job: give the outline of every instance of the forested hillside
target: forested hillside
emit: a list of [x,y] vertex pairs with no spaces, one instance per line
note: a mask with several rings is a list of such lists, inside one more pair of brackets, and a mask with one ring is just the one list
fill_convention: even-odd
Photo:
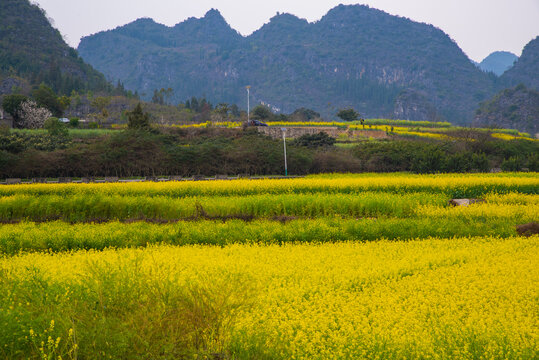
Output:
[[533,135],[539,132],[539,92],[535,90],[526,88],[522,83],[514,88],[504,90],[497,94],[490,100],[481,104],[479,108],[476,112],[476,116],[473,125],[485,127],[509,128],[527,132]]
[[521,56],[512,68],[505,72],[501,78],[505,82],[513,86],[521,83],[536,90],[539,90],[539,36],[526,45]]
[[55,92],[62,94],[70,94],[72,90],[103,90],[110,87],[103,75],[84,62],[79,56],[76,50],[66,44],[58,30],[53,27],[47,18],[45,12],[36,5],[31,4],[28,0],[1,0],[0,5],[0,94],[10,93],[13,87],[20,87],[44,83],[51,87]]
[[278,14],[268,23],[248,37],[243,37],[231,28],[217,10],[212,10],[200,19],[191,18],[173,27],[160,26],[150,19],[140,19],[127,25],[82,39],[79,50],[84,59],[111,78],[122,80],[128,89],[135,90],[149,98],[154,89],[171,87],[174,91],[174,101],[180,101],[192,96],[205,96],[215,103],[222,101],[241,104],[245,102],[245,85],[252,85],[252,95],[257,102],[263,102],[287,113],[303,106],[312,108],[326,115],[335,113],[335,109],[352,105],[367,117],[397,117],[404,113],[417,120],[432,120],[443,118],[459,123],[470,123],[477,104],[493,95],[496,89],[496,77],[483,72],[475,66],[449,36],[433,26],[419,23],[364,6],[347,6],[341,5],[329,11],[319,22],[311,23],[288,14]]

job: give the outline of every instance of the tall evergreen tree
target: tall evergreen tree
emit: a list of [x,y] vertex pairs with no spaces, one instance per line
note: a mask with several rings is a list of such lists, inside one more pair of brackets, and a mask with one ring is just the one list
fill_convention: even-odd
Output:
[[149,114],[143,111],[141,103],[138,103],[134,110],[127,114],[128,118],[128,128],[132,130],[150,130],[150,118]]

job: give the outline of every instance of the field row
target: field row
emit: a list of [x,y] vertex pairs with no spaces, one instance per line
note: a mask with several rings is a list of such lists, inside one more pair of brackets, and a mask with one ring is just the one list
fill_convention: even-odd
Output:
[[161,183],[145,182],[141,183],[79,184],[45,184],[11,185],[0,186],[0,196],[19,195],[57,195],[62,196],[98,194],[107,195],[138,196],[150,197],[157,196],[182,197],[205,196],[240,196],[262,194],[294,194],[317,193],[338,194],[336,193],[353,194],[368,191],[382,191],[402,194],[412,192],[420,192],[443,193],[452,198],[479,197],[489,193],[500,193],[517,192],[531,194],[539,194],[539,177],[534,173],[469,174],[413,175],[400,173],[402,174],[364,174],[311,176],[306,178],[280,180],[274,179],[217,181],[171,182]]
[[365,192],[357,194],[299,194],[216,197],[189,197],[185,198],[159,197],[108,196],[102,195],[75,195],[68,197],[53,195],[34,196],[22,195],[0,197],[0,221],[8,222],[21,220],[46,221],[59,219],[71,222],[84,222],[118,220],[157,220],[162,221],[236,218],[250,220],[254,218],[283,216],[308,217],[338,216],[345,217],[468,217],[509,217],[517,219],[536,217],[539,204],[539,195],[514,194],[502,195],[486,195],[486,202],[467,207],[448,207],[448,197],[443,194],[418,193],[398,194],[379,192]]
[[86,221],[132,219],[155,219],[170,220],[192,218],[202,218],[206,216],[223,217],[229,216],[248,217],[261,217],[285,215],[298,216],[323,216],[332,215],[355,216],[401,216],[412,215],[416,206],[429,204],[441,206],[448,202],[443,195],[423,193],[417,193],[398,195],[387,193],[370,193],[352,194],[303,194],[263,195],[220,197],[190,197],[184,198],[160,197],[90,195],[75,195],[68,197],[53,195],[34,196],[24,195],[17,195],[6,197],[0,197],[0,220],[15,220],[19,219],[38,220],[59,218],[68,221]]
[[129,223],[111,222],[100,224],[71,224],[59,221],[43,223],[27,222],[0,226],[0,254],[13,255],[23,252],[43,251],[48,252],[58,252],[82,249],[91,249],[100,250],[111,247],[119,248],[140,247],[156,244],[166,244],[179,246],[194,245],[269,244],[304,243],[326,243],[342,241],[373,241],[382,239],[395,240],[424,239],[431,237],[447,238],[473,236],[494,236],[505,238],[517,235],[515,224],[534,220],[530,217],[518,219],[508,217],[502,218],[477,219],[458,216],[441,216],[435,219],[422,217],[410,219],[351,219],[333,218],[303,219],[285,222],[265,220],[258,220],[247,222],[241,220],[217,221],[204,220],[162,224],[142,222]]
[[502,239],[493,237],[420,240],[422,241],[285,245],[234,245],[226,247],[196,246],[153,246],[143,249],[86,251],[58,254],[29,254],[0,258],[0,356],[11,359],[34,358],[191,358],[280,359],[437,358],[479,359],[484,358],[536,359],[539,355],[537,334],[539,283],[539,236]]

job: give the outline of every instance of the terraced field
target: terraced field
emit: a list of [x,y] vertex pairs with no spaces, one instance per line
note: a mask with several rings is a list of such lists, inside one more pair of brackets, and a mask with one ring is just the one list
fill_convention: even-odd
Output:
[[[286,180],[250,180],[109,184],[49,184],[0,186],[0,345],[0,357],[61,359],[98,358],[160,359],[179,358],[226,359],[495,358],[533,359],[539,357],[539,236],[518,236],[515,226],[539,220],[539,178],[536,173],[512,174],[424,175],[397,174],[326,175]],[[448,199],[465,197],[485,200],[466,207],[448,206]]]

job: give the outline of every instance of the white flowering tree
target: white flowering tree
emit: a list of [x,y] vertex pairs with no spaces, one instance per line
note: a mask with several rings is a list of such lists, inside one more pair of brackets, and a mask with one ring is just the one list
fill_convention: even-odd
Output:
[[52,114],[49,110],[38,106],[36,102],[31,100],[29,100],[22,103],[20,109],[18,113],[19,117],[19,123],[17,127],[31,129],[35,129],[42,128],[45,122]]

